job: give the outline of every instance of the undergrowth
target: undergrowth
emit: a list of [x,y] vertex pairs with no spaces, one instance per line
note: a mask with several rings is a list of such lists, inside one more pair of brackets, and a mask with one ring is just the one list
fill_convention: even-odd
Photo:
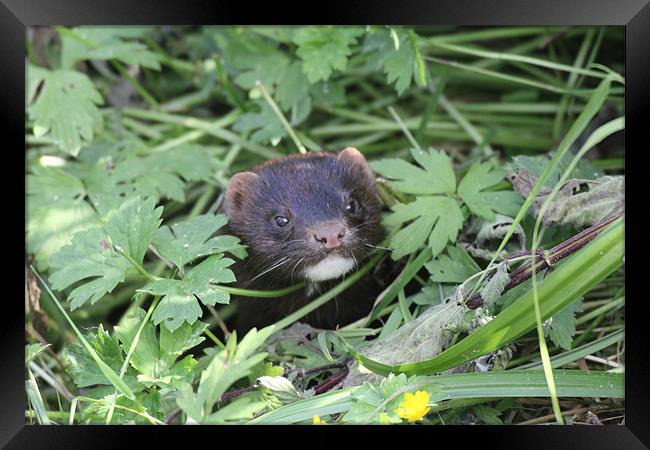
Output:
[[[140,423],[408,423],[452,424],[623,423],[624,327],[623,232],[624,228],[623,121],[623,27],[316,27],[123,27],[31,28],[27,40],[27,231],[26,367],[27,423]],[[289,286],[276,292],[236,288],[232,263],[248,255],[237,237],[218,233],[228,221],[219,210],[230,175],[284,154],[357,147],[372,164],[385,208],[383,222],[390,238],[352,275],[302,309],[268,327],[239,336],[228,327],[238,308],[231,295],[275,300],[303,286]],[[400,268],[367,317],[337,330],[318,330],[300,323],[301,318],[387,259]],[[406,285],[417,284],[416,294],[407,295]]]

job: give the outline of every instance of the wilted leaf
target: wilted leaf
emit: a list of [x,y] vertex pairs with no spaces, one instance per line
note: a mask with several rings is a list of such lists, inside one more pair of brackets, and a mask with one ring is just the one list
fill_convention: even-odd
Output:
[[[550,205],[547,209],[542,220],[547,225],[570,224],[577,227],[584,226],[589,226],[599,222],[615,213],[624,209],[625,199],[624,184],[625,176],[605,176],[594,180],[582,179],[572,179],[565,182],[552,200]],[[519,169],[509,175],[515,189],[525,197],[529,194],[537,179],[529,172],[523,169]],[[533,206],[536,214],[540,211],[543,204],[549,196],[551,189],[543,186],[534,202]]]

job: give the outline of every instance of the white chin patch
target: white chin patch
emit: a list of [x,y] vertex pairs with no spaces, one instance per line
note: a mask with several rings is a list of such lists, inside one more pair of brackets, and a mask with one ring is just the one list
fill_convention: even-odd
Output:
[[314,265],[310,266],[305,269],[305,276],[308,280],[316,282],[338,278],[351,270],[354,266],[354,260],[351,258],[347,258],[335,255],[331,255]]

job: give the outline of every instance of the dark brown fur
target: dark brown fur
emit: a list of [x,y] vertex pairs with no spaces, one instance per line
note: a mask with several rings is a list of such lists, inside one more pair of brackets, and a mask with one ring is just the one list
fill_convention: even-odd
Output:
[[[229,232],[239,237],[248,248],[249,257],[234,267],[239,287],[268,290],[282,288],[305,280],[304,269],[317,263],[333,252],[340,256],[354,259],[356,268],[367,258],[385,236],[379,221],[381,205],[378,198],[373,173],[363,156],[355,149],[347,149],[339,153],[321,152],[290,156],[269,161],[250,172],[237,173],[232,179],[225,196],[223,209],[230,219]],[[238,309],[236,328],[241,331],[274,323],[307,303],[341,281],[341,277],[312,284],[308,288],[283,297],[266,299],[236,298]],[[382,288],[372,275],[368,275],[347,290],[301,320],[319,328],[333,328],[347,324],[366,315]],[[347,231],[340,247],[333,250],[325,248],[313,239],[315,230],[324,223],[342,223]],[[275,220],[279,215],[289,218],[290,224],[280,228]],[[355,203],[354,214],[347,209],[351,201]]]

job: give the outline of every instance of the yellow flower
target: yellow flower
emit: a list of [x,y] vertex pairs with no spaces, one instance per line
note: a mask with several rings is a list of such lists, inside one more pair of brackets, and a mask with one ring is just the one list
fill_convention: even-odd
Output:
[[321,416],[315,415],[314,414],[312,424],[315,425],[327,425],[327,422],[326,422],[319,417]]
[[431,407],[427,407],[430,398],[428,392],[419,389],[415,394],[407,393],[404,396],[404,400],[395,411],[400,417],[412,422],[422,419],[429,411]]

